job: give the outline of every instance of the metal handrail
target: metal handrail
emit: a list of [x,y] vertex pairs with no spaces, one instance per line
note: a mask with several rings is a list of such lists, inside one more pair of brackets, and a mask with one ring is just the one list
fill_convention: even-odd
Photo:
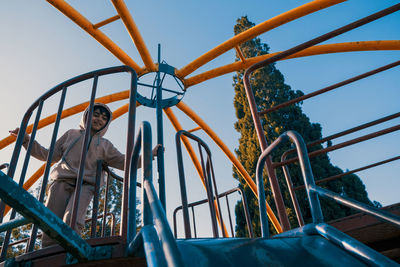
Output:
[[[255,127],[255,128],[261,149],[264,150],[267,148],[267,141],[264,135],[264,131],[261,124],[260,113],[256,104],[250,81],[250,75],[256,70],[274,63],[275,62],[322,42],[361,26],[392,13],[400,10],[400,4],[397,4],[390,7],[363,18],[313,39],[298,45],[262,61],[255,63],[246,70],[244,74],[243,81]],[[284,230],[288,230],[289,226],[289,223],[279,186],[274,169],[272,165],[271,159],[266,159],[265,162],[267,166],[267,171],[279,217],[283,226]]]
[[[307,149],[301,137],[297,132],[293,131],[287,131],[281,135],[269,146],[265,149],[259,158],[257,163],[256,176],[258,195],[260,217],[262,236],[267,237],[269,236],[268,223],[266,215],[265,205],[261,204],[266,202],[265,201],[264,184],[262,174],[264,167],[265,162],[268,156],[280,145],[290,139],[296,146],[299,157],[302,174],[305,180],[309,182],[310,184],[314,184],[314,180],[309,159],[307,153]],[[312,203],[316,206],[312,208],[313,223],[319,223],[323,221],[322,211],[319,204],[319,200],[315,193],[307,191],[308,195],[308,198],[313,200]]]
[[[206,143],[201,139],[195,135],[184,130],[181,130],[176,133],[176,140],[177,158],[179,178],[180,186],[184,226],[186,238],[191,238],[191,234],[189,217],[188,212],[188,205],[184,171],[181,144],[181,136],[184,135],[189,138],[197,142],[201,158],[201,163],[204,180],[211,217],[212,227],[214,237],[218,237],[217,213],[215,209],[214,200],[215,198],[218,211],[218,218],[221,225],[223,237],[227,236],[223,228],[224,224],[223,222],[219,199],[218,197],[214,197],[213,188],[214,186],[215,195],[218,195],[214,172],[212,167],[211,152]],[[207,154],[207,163],[204,167],[204,162],[202,150],[203,147]]]
[[[314,224],[323,223],[323,216],[318,196],[321,196],[325,198],[329,198],[341,204],[366,213],[385,221],[400,227],[400,217],[381,210],[342,196],[338,194],[322,188],[315,185],[315,183],[310,164],[306,146],[301,136],[296,131],[288,131],[280,136],[263,152],[258,161],[256,175],[257,183],[260,187],[263,186],[262,173],[264,167],[263,165],[267,156],[280,145],[290,139],[296,146],[306,190],[310,205],[313,222]],[[266,212],[261,210],[263,206],[261,201],[259,204],[260,208],[260,216],[263,233],[268,231],[266,222]],[[265,236],[269,236],[267,232]]]
[[[263,182],[262,173],[266,157],[280,145],[289,140],[295,144],[299,159],[302,174],[305,184],[313,221],[313,224],[309,224],[303,227],[278,235],[284,237],[297,236],[307,234],[318,234],[329,240],[370,265],[379,266],[392,266],[394,262],[365,245],[330,226],[323,222],[323,216],[319,200],[319,196],[326,198],[332,199],[341,204],[357,210],[365,212],[371,215],[400,227],[400,217],[356,201],[344,197],[325,189],[316,186],[312,172],[310,163],[307,152],[307,148],[301,136],[296,131],[288,131],[279,136],[262,154],[259,159],[257,165],[256,177],[258,186],[263,187]],[[266,216],[266,212],[262,210],[262,202],[259,198],[260,215],[263,237],[268,237],[268,224]]]
[[366,213],[386,222],[390,223],[400,228],[400,216],[395,215],[380,209],[351,199],[340,195],[329,190],[320,187],[314,184],[307,187],[309,191],[319,195],[319,196],[336,201],[340,204],[356,210],[362,212]]
[[[49,152],[42,182],[41,190],[39,194],[39,201],[43,203],[51,165],[53,152],[58,132],[63,109],[67,92],[70,86],[86,80],[93,79],[93,83],[91,97],[89,103],[89,109],[88,118],[86,124],[86,131],[82,149],[82,155],[77,180],[77,184],[74,199],[74,207],[77,208],[80,191],[83,179],[83,170],[90,129],[90,119],[92,115],[97,87],[97,83],[98,77],[105,75],[123,72],[127,72],[131,74],[130,91],[130,100],[128,134],[128,142],[130,137],[130,131],[134,134],[134,130],[136,91],[137,76],[134,70],[128,66],[117,66],[98,70],[77,76],[62,83],[54,87],[40,97],[29,107],[24,116],[21,123],[9,167],[7,172],[7,176],[14,177],[17,165],[28,123],[34,111],[36,110],[36,115],[31,134],[30,140],[27,146],[27,151],[22,168],[19,181],[19,187],[23,185],[29,162],[31,155],[31,151],[38,127],[44,102],[45,101],[59,92],[61,92],[54,128],[49,148]],[[11,232],[7,231],[3,244],[1,255],[1,260],[5,259],[8,244],[10,240]],[[32,230],[30,243],[27,247],[27,251],[33,250],[35,239],[37,232],[37,226],[35,225]],[[0,224],[2,221],[5,208],[5,204],[2,200],[0,204]],[[71,222],[72,227],[76,221],[76,212],[73,211]],[[12,209],[10,220],[15,219],[16,211]],[[128,143],[127,150],[131,149]]]
[[[143,122],[141,126],[134,145],[133,149],[130,172],[129,185],[136,185],[137,162],[138,162],[140,149],[141,149],[142,183],[142,218],[143,226],[140,232],[134,238],[129,239],[128,254],[133,255],[143,244],[148,266],[183,266],[183,261],[174,238],[166,217],[165,212],[155,190],[152,180],[152,142],[151,128],[149,122]],[[131,186],[130,195],[130,210],[136,206],[136,200],[133,205],[133,199],[136,199],[136,186]],[[133,228],[128,231],[129,234],[128,238],[133,237]],[[130,219],[136,218],[136,212],[133,212]],[[154,228],[157,227],[158,231]],[[162,246],[160,244],[161,240]]]
[[[249,236],[250,238],[254,238],[254,234],[252,225],[250,219],[249,211],[246,197],[242,188],[238,187],[229,190],[218,195],[218,198],[226,197],[229,217],[231,216],[230,209],[229,211],[228,195],[229,195],[235,192],[240,192],[240,194],[242,198],[243,208],[245,213],[245,217],[247,225]],[[192,218],[194,226],[193,225],[194,230],[195,238],[197,237],[196,231],[195,218],[194,211],[194,207],[208,202],[208,199],[204,199],[199,201],[193,202],[188,204],[188,208],[192,208]],[[177,228],[176,215],[178,211],[183,209],[183,205],[176,207],[173,213],[173,223],[174,235],[176,239],[177,237]],[[230,217],[230,223],[232,235],[232,237],[234,236],[232,223]]]

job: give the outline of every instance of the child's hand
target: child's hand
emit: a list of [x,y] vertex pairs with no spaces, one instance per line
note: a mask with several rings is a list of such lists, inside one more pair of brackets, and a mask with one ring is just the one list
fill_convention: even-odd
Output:
[[[15,128],[17,129],[11,130],[9,131],[10,135],[16,137],[17,137],[20,129],[19,128]],[[29,140],[29,135],[25,133],[24,139],[24,143],[25,142]]]
[[19,132],[19,128],[15,128],[17,129],[11,130],[9,131],[10,135],[16,137],[17,137]]
[[[152,158],[154,159],[157,155],[158,150],[161,146],[162,148],[161,144],[158,144],[153,148],[152,153]],[[165,149],[162,150],[165,151]]]

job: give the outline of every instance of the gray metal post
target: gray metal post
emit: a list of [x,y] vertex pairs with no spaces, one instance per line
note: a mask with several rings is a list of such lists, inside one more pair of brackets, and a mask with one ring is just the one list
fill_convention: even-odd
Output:
[[[160,144],[162,148],[164,147],[163,138],[163,128],[162,105],[162,86],[160,78],[160,72],[158,68],[157,75],[157,90],[156,107],[157,129],[157,144]],[[165,181],[164,158],[164,149],[160,149],[158,149],[157,154],[157,167],[158,171],[159,193],[159,197],[163,208],[166,209]],[[161,47],[158,43],[158,64],[160,67],[161,55]]]

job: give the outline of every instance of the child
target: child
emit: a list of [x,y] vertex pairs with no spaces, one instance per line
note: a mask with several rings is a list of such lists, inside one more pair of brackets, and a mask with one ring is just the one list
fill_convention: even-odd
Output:
[[[80,124],[80,129],[71,129],[66,132],[56,141],[52,162],[56,162],[60,161],[52,171],[50,175],[53,181],[48,189],[48,195],[45,205],[66,223],[70,223],[73,207],[74,195],[81,155],[86,123],[86,119],[88,115],[88,107],[82,116]],[[102,160],[104,164],[122,170],[124,169],[125,155],[118,151],[111,142],[103,137],[107,130],[112,119],[112,114],[110,110],[106,105],[99,103],[95,103],[94,105],[88,149],[85,163],[85,167],[79,202],[79,206],[77,214],[77,229],[73,229],[79,233],[83,230],[86,211],[94,194],[97,161]],[[43,161],[47,161],[48,150],[40,145],[38,142],[34,141],[31,152],[32,156]],[[42,238],[42,247],[46,247],[55,244],[53,240],[44,234]],[[31,137],[26,133],[23,144],[26,149]],[[19,130],[18,128],[9,132],[16,137]],[[153,158],[156,153],[158,146],[153,149]]]

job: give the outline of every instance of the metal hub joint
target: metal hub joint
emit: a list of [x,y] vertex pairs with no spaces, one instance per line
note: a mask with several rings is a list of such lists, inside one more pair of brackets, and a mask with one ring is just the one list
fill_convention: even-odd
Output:
[[157,102],[157,86],[160,86],[162,91],[162,96],[161,107],[164,108],[171,107],[179,103],[183,97],[186,91],[184,87],[183,83],[179,78],[175,76],[175,68],[165,63],[160,63],[159,67],[157,72],[151,72],[144,74],[138,78],[138,82],[137,101],[141,104],[148,107],[156,108]]

